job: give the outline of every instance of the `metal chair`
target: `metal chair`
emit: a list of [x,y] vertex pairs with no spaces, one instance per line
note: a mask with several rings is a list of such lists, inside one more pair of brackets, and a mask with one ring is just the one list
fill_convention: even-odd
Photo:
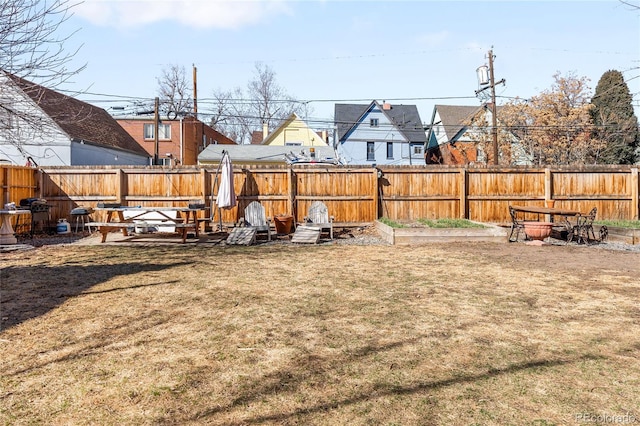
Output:
[[570,242],[574,240],[579,244],[582,243],[588,244],[590,239],[593,241],[600,241],[603,237],[597,240],[594,232],[593,223],[596,217],[597,209],[595,206],[587,215],[581,215],[577,216],[576,223],[572,227],[568,234],[567,241]]
[[[508,240],[510,242],[517,242],[520,234],[520,230],[524,231],[524,225],[521,220],[517,219],[517,212],[512,208],[514,207],[509,206],[509,211],[511,218],[512,223],[510,232]],[[515,239],[513,237],[515,233]]]

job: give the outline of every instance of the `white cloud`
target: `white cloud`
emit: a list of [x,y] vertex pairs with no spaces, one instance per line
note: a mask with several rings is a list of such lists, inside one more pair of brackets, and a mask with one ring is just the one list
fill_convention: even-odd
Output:
[[165,21],[172,21],[189,27],[233,29],[254,24],[261,21],[269,19],[275,15],[292,13],[290,9],[283,0],[131,0],[85,0],[74,9],[74,15],[85,19],[95,25],[125,28],[135,27]]

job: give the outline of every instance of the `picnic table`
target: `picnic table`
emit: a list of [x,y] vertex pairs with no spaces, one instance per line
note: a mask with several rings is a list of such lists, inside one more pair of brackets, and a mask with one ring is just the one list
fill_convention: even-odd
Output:
[[102,236],[102,243],[106,241],[108,233],[119,230],[121,230],[124,236],[128,236],[129,228],[150,228],[156,226],[163,226],[176,229],[174,230],[181,235],[182,243],[185,243],[189,230],[193,230],[197,239],[199,235],[198,212],[205,210],[205,208],[183,207],[162,207],[121,206],[117,207],[97,207],[93,210],[106,212],[106,222],[88,222],[84,226],[93,227],[97,227]]

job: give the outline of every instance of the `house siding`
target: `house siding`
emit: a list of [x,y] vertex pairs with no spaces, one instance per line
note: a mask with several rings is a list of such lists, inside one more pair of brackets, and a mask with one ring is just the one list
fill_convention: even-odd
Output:
[[[155,154],[155,139],[145,139],[144,134],[144,128],[145,124],[154,124],[153,119],[117,119],[118,123],[139,143],[152,158]],[[158,142],[158,154],[159,158],[165,158],[169,153],[175,158],[182,159],[180,148],[181,120],[175,120],[169,121],[163,119],[162,124],[170,124],[170,139],[160,139]],[[184,162],[183,164],[196,164],[194,163],[188,163]]]
[[[464,106],[447,106],[437,105],[432,116],[431,132],[429,136],[428,151],[426,155],[426,161],[430,164],[460,165],[471,164],[478,162],[483,163],[487,161],[487,155],[476,142],[482,139],[482,135],[477,128],[469,125],[474,117],[477,125],[490,129],[492,121],[492,112],[490,108],[483,106],[478,107]],[[511,144],[511,152],[510,165],[531,165],[531,159],[526,153],[521,143],[512,134],[502,133],[497,136],[503,141],[507,137]]]
[[265,145],[276,146],[296,145],[303,146],[327,146],[326,142],[320,135],[310,128],[307,124],[294,114],[289,118],[270,134],[261,142]]
[[[338,147],[338,152],[342,159],[349,164],[374,164],[381,165],[404,164],[409,164],[409,145],[404,137],[389,120],[385,114],[378,108],[373,108],[369,113],[365,114],[358,124],[343,138]],[[367,142],[373,142],[375,158],[371,160],[367,160]],[[393,158],[387,158],[387,142],[393,143]],[[378,126],[372,127],[370,123],[372,119],[377,120]]]
[[[339,140],[336,148],[340,156],[341,161],[347,164],[362,165],[413,165],[424,164],[424,156],[422,152],[426,143],[426,135],[419,117],[417,109],[414,105],[397,105],[383,104],[373,101],[370,105],[344,104],[336,104],[336,112],[335,117]],[[367,158],[367,144],[374,144],[373,158]],[[389,143],[393,145],[393,156],[387,156],[387,147]],[[412,154],[416,149],[418,154]]]
[[[184,165],[193,165],[198,164],[198,156],[209,144],[219,144],[236,145],[234,142],[204,123],[193,118],[172,120],[162,120],[162,124],[170,124],[171,134],[169,139],[159,139],[158,144],[158,159],[174,158]],[[144,124],[154,124],[154,120],[147,118],[137,119],[117,119],[118,123],[153,157],[155,153],[155,139],[144,139]]]
[[[70,150],[70,139],[60,128],[56,123],[31,101],[29,97],[14,88],[13,84],[4,76],[0,76],[0,104],[11,105],[16,114],[8,113],[4,110],[0,110],[3,126],[6,121],[8,128],[0,130],[0,159],[5,159],[16,165],[26,165],[27,157],[31,157],[38,165],[71,165]],[[30,117],[41,124],[36,129],[19,116],[23,115]]]
[[[133,142],[104,110],[86,104],[43,87],[18,79],[24,85],[28,83],[31,90],[38,90],[45,100],[38,105],[19,85],[5,75],[0,73],[0,103],[11,106],[12,112],[1,115],[0,120],[3,124],[0,134],[0,159],[5,159],[15,165],[25,165],[28,160],[40,166],[67,166],[105,164],[146,164],[147,157],[142,155],[140,147],[134,146],[140,153],[129,152],[115,144],[106,145],[99,142],[121,142],[118,136],[125,136],[126,141]],[[94,149],[87,149],[83,146],[75,153],[73,139],[94,137],[106,135],[101,141],[93,141]],[[54,118],[64,117],[66,113],[78,118],[74,120],[67,118],[62,124]],[[56,117],[51,115],[51,103],[55,103],[57,109],[53,108]],[[78,107],[84,113],[89,116],[79,116]],[[116,154],[122,159],[119,163],[114,161]],[[118,133],[112,139],[114,128]],[[30,123],[20,116],[29,118]],[[94,132],[86,132],[87,127]],[[69,134],[70,130],[78,133]],[[35,127],[32,122],[39,123]],[[124,162],[127,158],[131,162]]]
[[[15,77],[11,78],[0,72],[0,104],[10,105],[13,112],[0,111],[0,158],[17,165],[26,165],[28,159],[41,166],[56,166],[110,164],[145,164],[147,157],[143,155],[140,148],[116,123],[104,110]],[[73,140],[95,138],[92,144],[101,149],[89,150],[80,149],[78,155],[73,152]],[[115,163],[115,152],[119,152],[120,158],[132,159],[130,163]],[[41,97],[38,104],[31,98],[35,90]],[[30,117],[28,122],[20,117]]]
[[98,146],[87,143],[72,142],[70,148],[70,164],[83,165],[139,165],[141,166],[150,165],[151,158],[132,153],[102,146]]

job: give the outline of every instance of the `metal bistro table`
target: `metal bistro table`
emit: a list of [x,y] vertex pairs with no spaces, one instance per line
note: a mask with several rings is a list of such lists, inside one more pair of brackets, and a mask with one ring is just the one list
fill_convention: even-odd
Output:
[[17,240],[11,221],[13,216],[18,215],[27,214],[31,214],[31,211],[28,209],[12,209],[10,210],[6,209],[2,209],[0,212],[1,223],[0,232],[0,245],[16,244]]
[[[103,211],[107,213],[106,222],[90,222],[84,225],[97,227],[102,235],[102,242],[106,242],[106,237],[109,232],[120,229],[124,236],[128,236],[128,228],[133,227],[147,227],[151,225],[158,225],[167,226],[175,228],[177,232],[181,234],[183,243],[186,241],[187,233],[190,228],[194,231],[196,238],[199,238],[198,212],[206,210],[203,208],[181,207],[161,207],[121,206],[119,207],[97,207],[92,210],[97,211]],[[175,212],[176,217],[171,217],[169,212]],[[152,218],[148,217],[150,213],[156,216]]]
[[[513,242],[517,240],[520,230],[524,228],[523,224],[524,220],[518,217],[518,213],[524,214],[529,213],[538,215],[538,221],[540,215],[550,215],[552,218],[552,222],[554,216],[562,216],[562,221],[558,223],[558,224],[566,229],[568,233],[572,233],[573,225],[568,218],[571,217],[576,217],[582,214],[578,211],[559,208],[555,208],[531,206],[519,206],[515,205],[509,207],[510,214],[512,222],[510,235],[509,236],[509,241]],[[515,239],[512,238],[515,232]]]

